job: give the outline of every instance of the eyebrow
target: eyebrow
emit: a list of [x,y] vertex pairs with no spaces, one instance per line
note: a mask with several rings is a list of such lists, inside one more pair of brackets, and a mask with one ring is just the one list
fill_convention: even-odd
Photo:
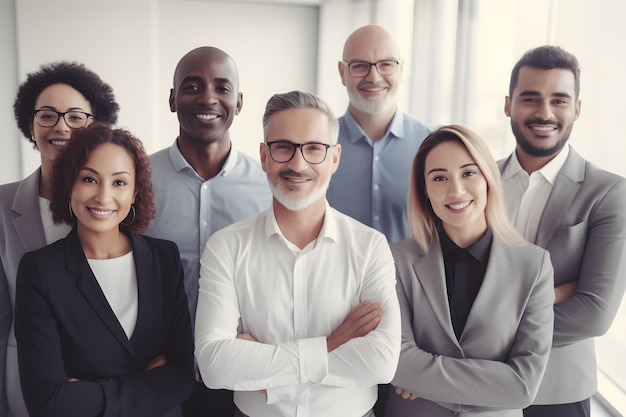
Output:
[[[434,172],[448,172],[448,169],[444,168],[436,168],[432,169],[426,174],[429,175]],[[473,163],[468,163],[460,166],[459,168],[461,169],[466,168],[470,166],[474,166],[478,167],[478,165],[476,163],[472,162]]]
[[[541,96],[541,94],[537,91],[530,90],[526,90],[519,93],[519,96],[523,97],[524,96]],[[556,97],[569,98],[573,97],[570,94],[562,92],[555,92],[550,95],[552,97]]]
[[[79,107],[71,107],[67,109],[67,112],[74,111],[85,111],[83,108]],[[57,108],[56,107],[47,105],[43,105],[38,109],[46,109],[55,110],[56,112]]]
[[[181,85],[182,85],[189,82],[199,82],[201,83],[205,81],[202,77],[193,75],[195,76],[188,76],[183,79],[180,84]],[[212,80],[219,83],[224,83],[233,84],[233,83],[229,78],[225,77],[216,77],[212,79]]]
[[[100,173],[96,170],[92,168],[85,166],[79,169],[81,170],[78,171],[82,171],[85,170],[91,172],[95,174],[100,175]],[[120,175],[124,175],[125,174],[130,176],[130,173],[126,171],[118,171],[120,172],[116,172],[112,173],[112,176]]]

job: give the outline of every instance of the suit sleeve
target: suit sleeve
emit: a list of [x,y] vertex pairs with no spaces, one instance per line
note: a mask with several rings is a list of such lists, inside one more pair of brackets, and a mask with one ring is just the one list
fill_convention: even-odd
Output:
[[23,394],[31,417],[47,416],[84,417],[110,417],[122,415],[143,416],[160,415],[187,397],[191,391],[193,369],[191,332],[187,307],[182,288],[182,270],[176,280],[176,313],[171,322],[164,354],[168,361],[167,365],[147,371],[140,369],[122,376],[88,379],[84,378],[77,382],[67,382],[71,376],[65,372],[63,353],[63,337],[49,298],[49,289],[45,278],[47,269],[36,257],[26,254],[20,263],[17,276],[16,305],[16,336],[18,340],[18,356]]
[[0,415],[8,415],[8,409],[6,394],[6,358],[8,339],[13,318],[13,310],[12,303],[9,292],[8,283],[2,260],[0,258]]
[[626,179],[620,179],[613,187],[608,190],[602,199],[591,212],[588,219],[586,241],[579,275],[570,279],[577,282],[577,290],[573,297],[556,305],[554,309],[555,319],[553,346],[563,346],[588,338],[602,335],[608,331],[620,305],[626,285]]
[[553,321],[552,305],[553,301],[553,272],[548,253],[544,252],[540,267],[536,274],[534,286],[529,296],[511,349],[506,358],[502,360],[459,358],[430,353],[416,344],[412,323],[421,318],[413,316],[412,285],[418,285],[413,275],[399,276],[398,294],[402,315],[402,345],[398,369],[392,383],[430,401],[494,408],[523,408],[531,404],[537,392],[549,355]]

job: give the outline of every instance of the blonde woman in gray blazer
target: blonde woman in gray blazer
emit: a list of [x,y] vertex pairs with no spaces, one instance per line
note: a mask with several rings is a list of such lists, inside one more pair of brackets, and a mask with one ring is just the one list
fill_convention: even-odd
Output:
[[[550,350],[553,331],[553,270],[548,252],[523,240],[507,222],[502,197],[502,186],[497,166],[486,145],[475,133],[462,126],[451,125],[438,128],[425,139],[414,160],[410,180],[408,211],[413,238],[392,245],[399,280],[397,286],[402,315],[402,347],[398,366],[386,410],[387,417],[427,416],[431,417],[460,415],[475,416],[522,416],[522,409],[532,403],[544,373]],[[464,263],[462,252],[468,254],[471,260]]]

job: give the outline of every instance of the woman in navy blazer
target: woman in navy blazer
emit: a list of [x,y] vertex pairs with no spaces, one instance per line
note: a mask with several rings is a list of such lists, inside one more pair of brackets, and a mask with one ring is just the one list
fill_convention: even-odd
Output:
[[522,416],[522,408],[533,402],[547,363],[553,333],[553,271],[548,252],[523,240],[508,223],[502,198],[502,186],[497,166],[486,145],[477,135],[465,127],[452,125],[438,128],[424,140],[414,159],[410,180],[408,211],[413,238],[392,245],[399,281],[397,287],[402,316],[402,345],[398,368],[392,383],[395,387],[388,400],[386,415],[392,417],[469,415],[474,416]]
[[73,139],[54,164],[52,207],[53,219],[75,226],[67,237],[41,249],[25,254],[20,263],[17,276],[15,323],[22,391],[31,417],[48,416],[126,416],[131,417],[182,416],[179,404],[190,395],[194,378],[192,333],[178,249],[173,242],[138,235],[154,216],[149,160],[139,140],[123,130],[117,130],[95,123],[73,133]]

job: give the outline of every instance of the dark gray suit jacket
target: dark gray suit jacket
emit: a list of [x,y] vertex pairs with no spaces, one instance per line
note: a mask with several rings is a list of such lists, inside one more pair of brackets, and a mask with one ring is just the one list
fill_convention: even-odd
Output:
[[[596,390],[597,371],[593,337],[604,334],[609,328],[619,307],[626,285],[626,179],[603,170],[585,160],[570,147],[570,152],[556,179],[539,224],[535,244],[549,250],[555,273],[555,285],[577,281],[577,291],[575,296],[566,301],[554,306],[555,320],[553,347],[544,378],[534,404],[555,404],[576,402],[590,397]],[[504,177],[504,188],[511,219],[518,212],[511,202],[511,189],[506,183],[512,179]],[[498,162],[502,173],[511,159],[512,155]]]
[[461,337],[457,340],[452,325],[446,287],[444,263],[440,245],[435,243],[429,253],[425,255],[413,239],[391,244],[399,278],[397,286],[402,316],[402,344],[399,363],[392,384],[405,388],[419,397],[414,400],[405,400],[392,391],[389,395],[386,417],[426,416],[430,417],[451,416],[455,413],[465,413],[475,416],[522,416],[522,408],[532,403],[544,372],[551,344],[553,325],[553,271],[548,252],[534,245],[510,246],[494,236],[483,282],[471,310]]
[[16,276],[19,263],[22,256],[25,252],[37,249],[46,245],[46,241],[39,206],[39,184],[40,168],[23,180],[0,186],[0,416],[17,417],[29,417],[23,401],[19,377],[16,344],[13,325],[13,316]]

